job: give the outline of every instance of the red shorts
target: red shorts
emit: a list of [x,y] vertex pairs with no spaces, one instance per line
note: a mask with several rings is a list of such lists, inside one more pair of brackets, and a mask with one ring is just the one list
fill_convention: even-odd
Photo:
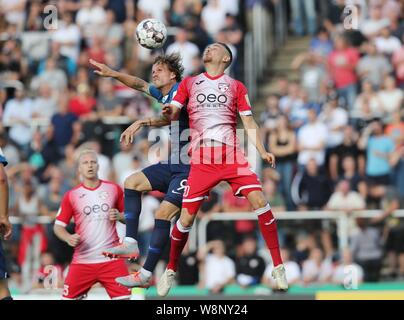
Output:
[[262,185],[257,175],[251,169],[242,152],[238,150],[234,150],[230,148],[218,147],[201,147],[199,154],[192,154],[192,159],[190,173],[187,182],[187,186],[184,192],[183,202],[182,207],[187,209],[190,214],[196,214],[203,201],[208,198],[210,190],[214,188],[220,182],[225,181],[229,183],[235,196],[241,196],[246,197],[252,191],[262,190]]
[[111,299],[128,299],[131,297],[131,293],[130,289],[124,287],[115,282],[115,278],[129,275],[127,267],[124,260],[115,260],[110,262],[91,264],[72,264],[70,265],[68,274],[65,281],[63,295],[63,299],[79,299],[85,296],[95,283],[99,282],[106,290]]

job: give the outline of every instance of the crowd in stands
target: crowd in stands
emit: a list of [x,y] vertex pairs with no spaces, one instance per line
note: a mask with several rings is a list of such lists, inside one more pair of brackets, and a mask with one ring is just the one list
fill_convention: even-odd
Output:
[[[47,265],[56,265],[62,283],[63,271],[70,261],[72,250],[53,235],[52,224],[64,193],[78,183],[75,162],[78,149],[91,147],[99,154],[100,178],[122,183],[128,175],[160,160],[161,153],[153,153],[147,130],[143,131],[129,147],[119,143],[119,135],[133,120],[158,114],[161,106],[148,97],[113,80],[96,77],[88,61],[93,59],[121,71],[149,80],[153,59],[159,53],[139,47],[134,36],[137,23],[147,17],[159,18],[168,26],[170,35],[164,49],[166,53],[181,52],[186,76],[202,71],[200,55],[206,45],[215,41],[225,42],[231,47],[235,60],[230,69],[231,75],[243,81],[243,37],[250,27],[251,11],[256,4],[271,10],[279,1],[250,0],[238,1],[214,0],[68,0],[52,1],[0,0],[0,146],[9,162],[11,216],[21,219],[15,226],[13,240],[6,246],[11,259],[12,286],[26,290],[43,286]],[[356,268],[360,281],[376,281],[386,278],[404,277],[404,225],[391,214],[404,205],[404,125],[403,121],[404,55],[404,3],[397,0],[287,0],[290,35],[311,37],[308,51],[296,57],[290,67],[300,74],[297,81],[287,74],[279,79],[277,92],[266,98],[265,112],[255,115],[261,124],[262,136],[267,146],[277,157],[277,169],[264,167],[261,176],[265,193],[275,212],[292,211],[348,211],[374,209],[380,212],[374,219],[355,219],[350,226],[350,246],[339,251],[336,225],[329,221],[278,221],[288,279],[291,284],[344,283],[344,267]],[[247,287],[261,283],[272,288],[271,262],[260,238],[255,221],[211,222],[208,227],[208,244],[195,252],[185,250],[177,282],[186,285],[198,284],[217,294],[232,282]],[[215,212],[245,212],[251,209],[247,201],[234,197],[226,184],[220,184],[201,209],[200,218],[208,217]],[[154,212],[162,198],[157,192],[143,197],[143,221],[140,226],[142,254],[147,250]],[[359,30],[345,30],[346,5],[356,5]],[[47,26],[47,17],[43,10],[48,4],[57,6],[57,27]],[[162,148],[168,148],[167,129],[158,131],[164,142]],[[48,223],[40,224],[38,219],[43,217]]]

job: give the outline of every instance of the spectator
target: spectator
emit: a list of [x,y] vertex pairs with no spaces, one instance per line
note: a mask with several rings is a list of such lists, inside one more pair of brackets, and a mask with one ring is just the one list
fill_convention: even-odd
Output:
[[25,181],[22,187],[22,192],[17,201],[16,206],[14,209],[22,219],[22,226],[20,243],[18,257],[18,263],[22,268],[22,272],[25,290],[29,289],[30,283],[30,277],[33,271],[38,267],[39,259],[39,254],[46,251],[47,247],[47,240],[43,226],[38,223],[38,217],[41,213],[42,209],[42,205],[40,200],[34,189],[31,181]]
[[105,34],[103,38],[104,40],[104,45],[107,51],[112,54],[117,62],[118,67],[122,66],[123,60],[123,54],[121,46],[123,40],[124,34],[123,25],[116,23],[115,14],[113,10],[107,10],[106,15]]
[[298,191],[300,198],[300,210],[322,210],[328,201],[330,197],[332,190],[331,183],[327,176],[320,170],[315,160],[314,159],[310,159],[307,164],[306,169],[301,178],[300,183],[298,183]]
[[308,123],[303,126],[298,133],[297,137],[298,147],[298,164],[301,170],[307,165],[310,159],[314,159],[318,166],[323,166],[325,162],[325,151],[328,135],[328,130],[326,126],[322,123],[317,120],[316,112],[313,108],[308,111]]
[[[270,204],[273,211],[276,212],[283,212],[286,210],[284,198],[281,193],[277,190],[277,185],[275,181],[271,179],[268,179],[264,182],[263,187],[263,191],[265,195],[266,198]],[[293,210],[294,208],[290,209],[287,210]],[[290,186],[288,186],[288,189],[290,189]]]
[[83,0],[81,7],[78,11],[76,17],[76,23],[79,27],[83,36],[86,40],[88,46],[90,43],[90,39],[95,36],[102,36],[103,26],[106,20],[106,13],[103,7],[99,5],[97,1],[91,0]]
[[[287,95],[282,96],[279,102],[280,111],[288,115],[290,115],[291,114],[293,110],[298,110],[302,107],[303,103],[301,99],[300,93],[301,89],[299,83],[297,82],[293,82],[286,86],[287,90]],[[285,85],[284,80],[282,80],[280,84],[281,86]]]
[[190,75],[194,73],[195,69],[193,65],[193,59],[199,55],[199,50],[197,46],[193,43],[187,40],[187,32],[183,29],[179,29],[176,34],[175,39],[176,41],[167,48],[166,53],[167,54],[179,53],[182,58],[182,63],[184,67],[184,75]]
[[359,265],[353,262],[352,258],[352,254],[348,247],[342,250],[342,256],[341,260],[335,268],[333,272],[332,278],[332,282],[336,284],[343,285],[347,289],[356,289],[358,285],[359,285],[363,282],[364,274],[363,268]]
[[133,145],[122,142],[121,144],[120,142],[120,147],[121,151],[113,156],[112,162],[114,171],[115,181],[124,181],[124,180],[127,176],[125,177],[123,176],[132,171],[132,163],[134,155],[133,150]]
[[137,7],[139,11],[138,15],[139,21],[140,21],[146,18],[154,18],[166,23],[168,15],[168,12],[170,8],[170,1],[168,0],[159,0],[153,1],[145,0],[141,0],[137,2]]
[[393,54],[392,58],[392,62],[395,72],[396,77],[401,88],[404,88],[404,46],[403,46],[398,50],[396,50]]
[[327,209],[332,210],[344,211],[349,212],[357,210],[361,210],[365,209],[366,205],[364,200],[360,193],[351,190],[349,181],[345,180],[341,180],[337,185],[335,191],[331,196],[329,200],[327,205]]
[[389,161],[393,151],[394,151],[394,142],[388,137],[384,135],[382,125],[378,120],[372,123],[365,129],[359,142],[359,147],[364,150],[366,150],[367,155],[366,174],[370,188],[369,190],[370,196],[376,199],[380,199],[384,194],[386,186],[390,184],[390,178],[391,166]]
[[330,34],[334,34],[338,32],[342,29],[343,20],[343,16],[346,5],[346,0],[337,0],[329,4],[328,13],[327,17],[326,18],[323,23],[325,28]]
[[318,30],[316,37],[312,38],[310,42],[310,52],[319,58],[326,58],[333,50],[333,43],[327,30],[323,28],[322,28]]
[[74,24],[73,19],[71,13],[66,12],[61,15],[62,20],[58,22],[58,28],[52,35],[52,41],[61,44],[60,53],[75,62],[77,61],[79,56],[81,35],[80,29],[78,25]]
[[69,189],[73,187],[78,184],[77,177],[76,159],[75,154],[75,150],[74,145],[70,144],[65,146],[64,151],[64,158],[58,165],[65,179],[66,183],[69,187]]
[[57,96],[52,92],[52,88],[46,83],[42,83],[39,88],[39,95],[33,101],[32,109],[33,109],[32,118],[43,118],[47,120],[50,120],[57,110]]
[[308,92],[310,101],[316,101],[319,89],[320,84],[326,79],[326,74],[324,69],[322,65],[322,61],[312,52],[308,52],[297,56],[292,63],[291,67],[296,70],[300,70],[301,74],[301,84],[302,88]]
[[348,114],[346,110],[342,108],[339,104],[338,95],[334,94],[328,97],[328,101],[324,107],[323,105],[323,110],[319,117],[319,121],[323,123],[327,126],[328,131],[327,142],[327,154],[330,155],[329,164],[329,170],[331,178],[335,180],[338,176],[338,162],[335,160],[338,160],[338,155],[336,155],[338,148],[344,141],[344,131],[345,127],[348,123]]
[[233,283],[236,275],[235,264],[232,259],[226,256],[224,243],[220,240],[216,240],[207,243],[207,244],[199,249],[198,254],[198,260],[202,262],[202,266],[201,270],[203,287],[209,290],[210,294],[218,294],[223,292],[227,285]]
[[380,272],[383,253],[381,243],[381,237],[378,229],[370,225],[364,218],[358,218],[356,222],[359,228],[358,233],[351,237],[351,245],[350,245],[354,261],[362,267],[364,271],[364,282],[375,282],[379,281]]
[[360,79],[364,81],[366,80],[370,82],[375,89],[377,89],[381,87],[384,78],[392,71],[392,67],[388,59],[378,52],[375,44],[371,42],[367,44],[366,49],[366,55],[360,59],[356,69]]
[[266,111],[262,112],[260,117],[261,129],[265,137],[265,141],[267,141],[268,135],[277,128],[278,122],[279,117],[281,116],[281,112],[279,108],[279,101],[280,97],[279,96],[275,94],[271,94],[266,100]]
[[10,168],[20,164],[21,160],[20,154],[18,149],[14,144],[10,143],[7,135],[6,132],[4,132],[0,131],[0,149],[3,151],[4,155],[8,162],[8,168]]
[[382,9],[380,5],[373,5],[370,9],[369,19],[365,20],[361,26],[360,25],[360,30],[365,36],[366,37],[370,39],[375,37],[380,33],[383,28],[388,27],[390,23],[388,19],[387,18],[383,18],[383,14]]
[[342,158],[342,173],[339,179],[348,181],[350,185],[350,189],[354,191],[359,192],[364,199],[368,198],[367,197],[367,185],[362,176],[358,173],[356,164],[355,159],[353,155],[347,155]]
[[61,147],[60,152],[63,152],[63,148],[70,143],[74,143],[78,141],[78,136],[80,132],[80,127],[78,124],[78,117],[73,113],[69,111],[68,99],[64,93],[59,97],[58,106],[58,112],[53,115],[51,119],[51,123],[53,130],[53,134],[56,144]]
[[77,89],[77,93],[73,96],[69,102],[69,108],[70,112],[84,120],[85,119],[94,119],[94,117],[97,117],[95,110],[96,106],[96,102],[95,98],[91,94],[89,86],[83,83],[78,85]]
[[11,127],[9,133],[9,137],[26,153],[30,142],[32,138],[32,134],[30,126],[33,110],[32,100],[26,97],[24,89],[22,85],[16,88],[15,93],[15,97],[11,99],[6,103],[3,118],[3,123],[8,123]]
[[[296,36],[303,36],[305,33],[305,29],[308,34],[313,35],[315,34],[317,28],[315,2],[314,0],[290,0],[292,19],[294,27],[294,32]],[[308,21],[304,27],[303,20],[303,16],[305,16]]]
[[[208,0],[207,5],[202,9],[201,16],[201,21],[203,26],[211,38],[215,38],[217,33],[225,26],[226,14],[226,8],[221,6],[221,1],[217,0]],[[216,23],[212,23],[213,20]]]
[[[293,285],[300,284],[301,280],[301,271],[299,265],[294,261],[290,259],[290,253],[288,249],[281,249],[281,254],[286,273],[286,277],[288,281],[289,287],[292,287]],[[271,264],[266,267],[262,281],[262,283],[268,287],[275,288],[276,286],[275,282],[271,274],[273,269],[273,265]]]
[[76,61],[65,55],[61,53],[62,45],[60,42],[52,41],[51,44],[50,52],[47,58],[42,60],[39,65],[38,70],[38,75],[45,71],[47,62],[47,59],[53,59],[56,63],[57,69],[63,70],[68,77],[73,77],[76,72]]
[[36,90],[40,87],[41,84],[47,84],[51,86],[53,90],[61,92],[67,88],[67,77],[64,71],[57,67],[57,62],[52,58],[48,58],[46,61],[46,66],[44,71],[32,80],[31,85],[31,89]]
[[392,35],[389,27],[384,27],[381,31],[379,36],[375,38],[375,44],[377,48],[378,52],[388,56],[391,56],[393,53],[401,48],[401,43],[399,39]]
[[310,255],[308,260],[304,261],[302,269],[302,276],[304,284],[307,285],[319,283],[327,283],[331,281],[333,270],[332,265],[329,259],[324,259],[324,255],[321,249],[315,248],[310,251]]
[[102,78],[99,82],[99,93],[97,99],[97,107],[100,117],[109,116],[120,116],[123,111],[123,99],[118,97],[115,92],[113,84],[113,80],[109,78]]
[[362,91],[356,99],[352,113],[352,117],[359,118],[363,121],[370,122],[375,119],[380,119],[383,115],[383,105],[380,99],[378,94],[374,90],[371,81],[364,81],[362,84]]
[[391,120],[390,115],[394,114],[395,112],[399,112],[403,102],[404,98],[404,94],[402,90],[396,87],[396,82],[394,78],[390,76],[385,78],[384,83],[383,90],[378,92],[378,96],[383,107],[383,111],[386,116],[386,120]]
[[280,176],[280,190],[286,200],[288,210],[293,210],[294,206],[291,195],[290,188],[293,177],[294,165],[296,158],[297,145],[296,134],[288,126],[288,121],[286,116],[283,115],[279,117],[277,129],[271,134],[269,149],[277,157],[277,165],[276,169]]
[[335,39],[335,48],[328,58],[328,64],[330,76],[336,87],[339,95],[343,97],[349,111],[352,108],[357,94],[357,83],[358,79],[355,71],[360,57],[357,49],[349,46],[347,39],[344,36],[340,35]]
[[237,256],[236,261],[236,280],[239,285],[243,287],[247,287],[252,286],[259,284],[264,273],[265,269],[265,263],[264,259],[257,254],[257,242],[255,238],[256,237],[248,236],[243,239],[243,240],[240,246],[240,250]]

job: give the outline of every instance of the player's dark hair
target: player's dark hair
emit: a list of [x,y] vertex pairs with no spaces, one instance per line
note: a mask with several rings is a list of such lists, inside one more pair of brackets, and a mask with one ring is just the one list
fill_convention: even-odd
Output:
[[229,62],[227,63],[226,68],[230,66],[233,60],[233,55],[231,50],[229,46],[224,43],[220,42],[217,43],[219,44],[225,48],[228,53],[228,54],[230,58]]
[[182,60],[179,54],[172,54],[168,55],[165,55],[157,56],[154,62],[154,64],[163,64],[167,65],[168,69],[175,74],[176,78],[176,81],[179,82],[181,81],[183,76],[184,68],[182,64]]

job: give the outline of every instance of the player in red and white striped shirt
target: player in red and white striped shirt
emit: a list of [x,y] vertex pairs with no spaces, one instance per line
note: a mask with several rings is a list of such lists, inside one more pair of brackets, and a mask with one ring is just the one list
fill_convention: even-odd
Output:
[[[64,241],[74,248],[74,254],[64,286],[63,299],[82,299],[97,281],[104,286],[109,296],[113,299],[129,299],[131,295],[130,290],[116,283],[115,278],[129,275],[126,265],[124,260],[111,260],[102,254],[105,250],[118,244],[119,240],[115,225],[123,209],[123,192],[120,186],[110,182],[99,180],[98,175],[99,166],[96,153],[91,150],[85,150],[79,155],[78,163],[79,172],[82,178],[82,183],[65,194],[55,222],[54,231],[58,238]],[[70,234],[65,228],[72,218],[76,225],[75,234]]]
[[170,259],[166,270],[157,286],[158,294],[162,296],[167,295],[172,285],[180,256],[197,213],[203,201],[208,197],[210,190],[222,181],[229,182],[236,196],[243,196],[248,199],[258,216],[258,220],[261,232],[270,251],[275,268],[273,274],[279,289],[286,290],[288,286],[280,253],[277,232],[276,222],[269,205],[262,191],[262,186],[257,176],[250,168],[239,146],[236,135],[237,114],[239,114],[251,142],[255,145],[263,160],[275,166],[275,158],[273,154],[267,152],[259,136],[259,129],[253,117],[247,91],[242,83],[226,75],[224,71],[232,63],[232,55],[230,50],[224,43],[215,43],[206,48],[203,55],[203,59],[206,71],[196,76],[186,78],[181,83],[175,96],[170,105],[166,105],[162,112],[171,120],[176,120],[182,108],[187,108],[191,133],[191,169],[183,199],[181,216],[171,234],[171,240]]

